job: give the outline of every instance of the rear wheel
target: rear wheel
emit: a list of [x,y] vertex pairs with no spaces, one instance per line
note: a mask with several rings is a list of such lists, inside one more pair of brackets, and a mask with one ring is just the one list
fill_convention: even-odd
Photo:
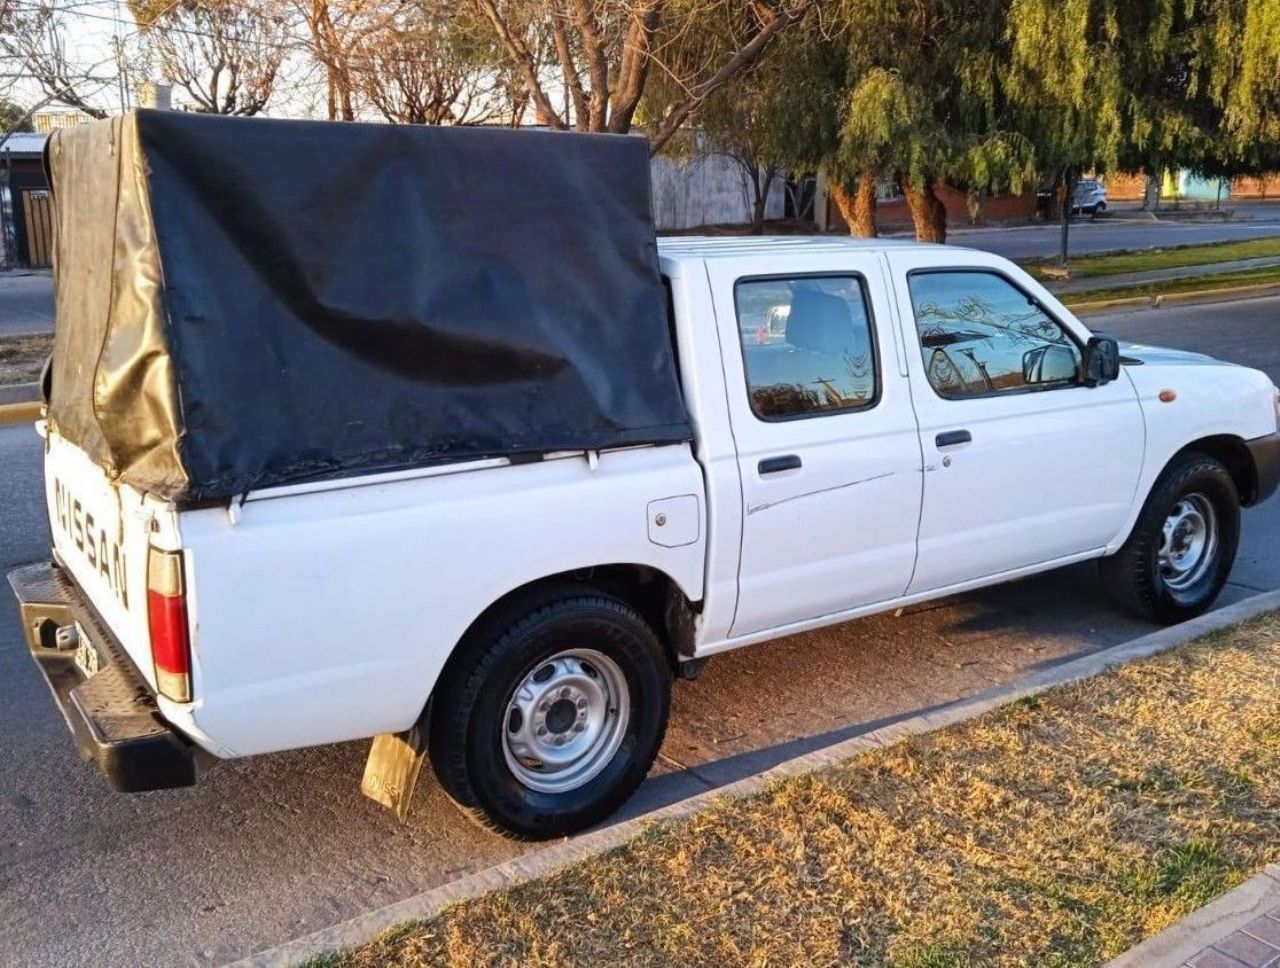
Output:
[[1141,617],[1164,623],[1180,622],[1207,611],[1220,592],[1233,566],[1239,538],[1239,498],[1233,479],[1221,463],[1205,455],[1189,453],[1177,458],[1157,480],[1128,539],[1115,555],[1100,561],[1100,571],[1108,591],[1120,604]]
[[671,672],[663,647],[645,621],[625,602],[586,588],[565,589],[519,603],[486,620],[452,658],[434,693],[429,739],[430,761],[444,789],[465,812],[486,826],[519,839],[541,839],[573,833],[599,822],[617,809],[645,778],[662,742],[669,711]]

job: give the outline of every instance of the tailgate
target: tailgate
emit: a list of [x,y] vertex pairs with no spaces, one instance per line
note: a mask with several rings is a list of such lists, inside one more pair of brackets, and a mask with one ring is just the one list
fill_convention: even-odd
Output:
[[88,599],[150,685],[155,688],[155,674],[150,653],[147,611],[147,551],[154,534],[158,545],[176,529],[175,516],[169,506],[126,485],[113,484],[103,470],[89,460],[81,450],[49,430],[45,458],[46,501],[53,541],[54,557]]

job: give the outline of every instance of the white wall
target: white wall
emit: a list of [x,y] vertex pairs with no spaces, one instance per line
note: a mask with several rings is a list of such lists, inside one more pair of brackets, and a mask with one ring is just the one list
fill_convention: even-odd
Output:
[[[697,156],[687,161],[657,155],[651,161],[652,201],[657,229],[679,229],[714,224],[751,222],[753,194],[743,168],[726,155],[709,154]],[[766,218],[782,218],[784,213],[785,183],[780,175],[771,186],[766,205]]]

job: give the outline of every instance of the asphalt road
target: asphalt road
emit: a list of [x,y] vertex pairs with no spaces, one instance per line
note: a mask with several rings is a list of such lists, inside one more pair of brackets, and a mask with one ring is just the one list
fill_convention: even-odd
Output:
[[54,313],[52,293],[52,276],[47,272],[0,272],[0,337],[14,335],[49,332],[53,329]]
[[[1248,239],[1280,235],[1280,202],[1247,202],[1234,205],[1234,217],[1230,222],[1154,221],[1137,209],[1136,203],[1118,203],[1108,215],[1098,220],[1080,219],[1071,224],[1070,251],[1073,255],[1113,250],[1197,244]],[[52,331],[54,320],[51,276],[47,273],[0,273],[0,336]],[[1056,224],[1007,228],[951,229],[948,239],[951,243],[989,251],[1014,259],[1055,256],[1058,252],[1059,228]]]
[[[426,774],[407,824],[402,825],[358,794],[365,744],[355,743],[220,764],[197,789],[129,796],[110,793],[92,769],[77,761],[71,741],[21,644],[14,604],[0,593],[0,926],[0,963],[29,966],[210,964],[224,962],[396,900],[508,858],[520,849],[463,821]],[[1087,564],[911,610],[900,617],[880,616],[731,653],[711,662],[698,682],[677,684],[671,726],[660,764],[628,811],[634,813],[732,780],[809,749],[874,728],[903,715],[968,697],[1042,667],[1143,634],[1150,627],[1119,615],[1105,599]],[[1259,366],[1280,381],[1280,297],[1228,304],[1156,310],[1089,320],[1123,337],[1196,349]],[[0,438],[0,570],[44,556],[48,542],[40,500],[39,442],[28,428],[4,428]],[[1280,585],[1280,503],[1279,499],[1245,513],[1243,545],[1222,605]]]
[[[1119,208],[1097,220],[1079,219],[1072,223],[1069,234],[1069,251],[1072,256],[1105,251],[1178,246],[1250,239],[1280,235],[1280,203],[1239,203],[1232,221],[1195,221],[1167,219],[1156,221],[1130,206]],[[986,250],[1013,259],[1057,256],[1060,234],[1059,225],[1035,225],[1007,228],[951,229],[948,234],[948,243]]]

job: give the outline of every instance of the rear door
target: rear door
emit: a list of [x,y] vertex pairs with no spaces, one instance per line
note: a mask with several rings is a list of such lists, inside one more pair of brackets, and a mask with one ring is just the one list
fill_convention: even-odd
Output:
[[1143,458],[1144,420],[1132,385],[1126,376],[1092,389],[1081,382],[1081,362],[1088,331],[1038,293],[1033,283],[1012,266],[964,264],[973,257],[963,253],[957,266],[939,266],[939,249],[895,254],[892,261],[905,337],[917,343],[908,356],[925,469],[918,559],[910,593],[926,592],[1095,551],[1118,534],[1130,511]]
[[712,260],[707,264],[715,303],[731,420],[741,475],[743,508],[738,603],[730,635],[738,637],[798,623],[902,595],[911,577],[921,496],[919,443],[879,257],[852,252],[787,259]]

